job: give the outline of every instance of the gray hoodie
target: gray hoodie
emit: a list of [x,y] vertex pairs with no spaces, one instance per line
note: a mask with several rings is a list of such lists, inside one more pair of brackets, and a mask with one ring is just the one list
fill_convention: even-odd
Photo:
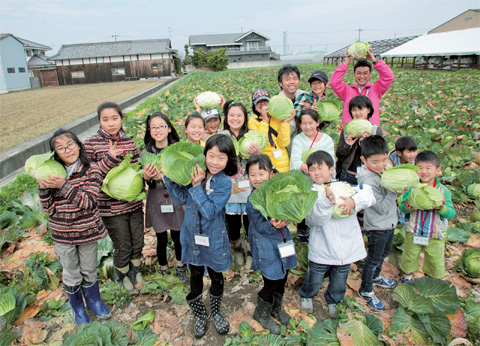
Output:
[[377,230],[389,230],[394,229],[397,225],[398,221],[397,206],[396,202],[397,194],[390,191],[384,188],[380,185],[380,176],[377,174],[367,169],[366,165],[361,168],[357,178],[359,184],[366,184],[372,187],[373,192],[376,202],[374,205],[366,209],[364,213],[364,228],[366,231]]

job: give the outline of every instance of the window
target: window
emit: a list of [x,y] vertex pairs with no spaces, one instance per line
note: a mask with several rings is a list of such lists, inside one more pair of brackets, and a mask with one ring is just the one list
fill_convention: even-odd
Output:
[[152,64],[152,70],[163,70],[164,66],[163,63],[155,63],[157,64]]
[[468,17],[463,20],[465,21],[469,21],[473,19],[473,17]]
[[71,72],[72,78],[85,78],[85,75],[83,70],[81,71],[73,71]]
[[247,50],[258,50],[259,48],[259,41],[248,41],[246,42],[247,46]]
[[26,69],[22,67],[19,67],[18,70],[19,73],[25,73],[26,71]]
[[28,57],[31,57],[33,54],[31,50],[27,50],[26,52]]
[[7,68],[7,73],[15,73],[15,68]]
[[119,75],[125,75],[125,69],[123,68],[112,68],[111,70],[112,76]]

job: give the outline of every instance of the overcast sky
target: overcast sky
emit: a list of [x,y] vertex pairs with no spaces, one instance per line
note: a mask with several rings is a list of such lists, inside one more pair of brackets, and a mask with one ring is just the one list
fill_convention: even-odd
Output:
[[333,1],[293,0],[156,0],[0,0],[0,32],[13,34],[22,38],[53,47],[46,55],[54,55],[63,44],[114,41],[116,36],[117,40],[148,39],[170,37],[174,48],[182,52],[189,35],[245,32],[254,29],[270,38],[269,44],[278,54],[283,54],[283,33],[287,32],[287,49],[296,53],[311,51],[332,52],[357,40],[360,32],[362,41],[367,41],[424,34],[468,9],[480,8],[480,0],[354,0]]

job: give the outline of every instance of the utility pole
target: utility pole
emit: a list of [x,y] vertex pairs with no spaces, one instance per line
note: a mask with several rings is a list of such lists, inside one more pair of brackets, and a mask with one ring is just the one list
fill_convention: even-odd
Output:
[[283,32],[283,55],[287,55],[287,32]]
[[111,36],[114,37],[116,43],[117,40],[117,36],[118,37],[120,36],[116,34]]
[[358,40],[359,41],[360,41],[361,33],[361,31],[364,31],[364,29],[361,29],[360,25],[358,31],[359,31]]

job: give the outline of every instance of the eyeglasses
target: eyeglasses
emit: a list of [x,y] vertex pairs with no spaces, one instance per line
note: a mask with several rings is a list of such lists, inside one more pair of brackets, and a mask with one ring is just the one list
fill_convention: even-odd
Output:
[[150,127],[150,130],[155,132],[156,131],[164,130],[168,128],[168,126],[166,125],[161,125],[157,127]]
[[73,150],[77,145],[77,143],[75,142],[69,142],[66,147],[59,147],[54,150],[59,154],[64,154],[66,151],[68,147],[69,150]]

